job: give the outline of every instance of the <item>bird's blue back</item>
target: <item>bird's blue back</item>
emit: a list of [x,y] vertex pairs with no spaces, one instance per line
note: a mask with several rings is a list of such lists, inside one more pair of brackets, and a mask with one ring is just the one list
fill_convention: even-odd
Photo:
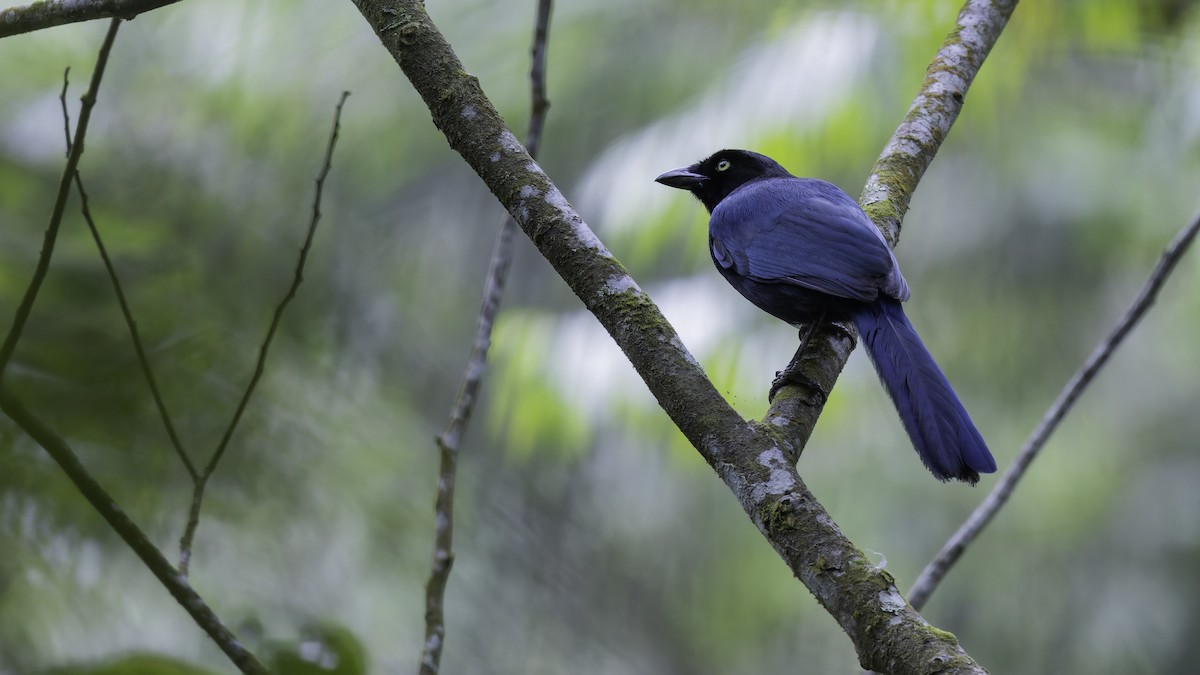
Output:
[[772,177],[746,183],[731,193],[712,212],[710,232],[714,261],[721,267],[758,282],[791,284],[839,298],[872,303],[880,294],[900,300],[907,300],[909,292],[895,259],[882,236],[857,204],[836,186],[821,180],[790,177]]

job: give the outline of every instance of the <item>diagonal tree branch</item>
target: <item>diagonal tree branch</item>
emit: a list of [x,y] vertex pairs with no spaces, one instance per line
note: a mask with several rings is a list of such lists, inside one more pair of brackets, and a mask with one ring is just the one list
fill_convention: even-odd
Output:
[[265,337],[261,345],[254,372],[247,385],[234,413],[209,461],[194,484],[188,519],[180,543],[180,573],[187,577],[194,537],[199,524],[200,513],[207,483],[216,470],[265,370],[265,365],[271,344],[287,307],[295,296],[303,279],[303,272],[321,214],[320,208],[326,179],[332,167],[332,157],[339,134],[342,109],[350,93],[344,90],[336,107],[334,119],[321,170],[315,182],[315,194],[312,206],[312,214],[304,242],[301,247],[292,282],[283,298],[277,306]]
[[[872,168],[860,199],[863,208],[894,248],[897,243],[903,218],[919,182],[960,113],[969,87],[1001,34],[1017,4],[1017,0],[967,0],[957,18],[956,24],[929,65],[921,88],[905,116]],[[774,399],[766,418],[799,441],[802,449],[846,360],[835,351],[813,348],[823,343],[849,339],[852,347],[857,332],[852,324],[825,322],[803,354],[798,353],[794,359],[810,382],[822,385],[816,388],[793,385],[782,387]]]
[[960,12],[955,26],[928,67],[922,87],[904,118],[873,167],[860,199],[864,209],[894,246],[898,238],[901,223],[915,189],[961,111],[967,91],[1015,9],[1018,0],[967,0]]
[[[453,408],[443,431],[436,439],[439,450],[439,475],[435,504],[435,534],[433,563],[426,588],[426,633],[419,669],[420,675],[435,675],[439,670],[445,635],[444,593],[453,562],[454,493],[459,445],[468,425],[487,366],[493,326],[512,259],[512,245],[517,223],[508,217],[501,227],[490,263],[478,320],[475,339]],[[546,95],[545,74],[551,0],[539,0],[531,52],[531,111],[526,147],[531,157],[536,157],[549,103]]]
[[[851,637],[863,667],[888,672],[984,673],[958,645],[953,635],[934,629],[901,597],[890,574],[873,566],[863,553],[847,540],[796,474],[794,463],[820,411],[820,401],[805,401],[795,394],[778,396],[766,424],[742,420],[714,388],[655,305],[602,244],[504,124],[474,78],[466,70],[417,0],[354,0],[357,6],[428,106],[436,126],[505,207],[553,267],[613,337],[668,415],[729,487],[758,528],[794,572]],[[982,61],[1015,3],[970,1],[959,17],[959,26],[942,52],[971,52],[963,63],[945,65],[965,72]],[[805,373],[827,392],[853,345],[844,333],[820,341],[817,373]],[[905,162],[916,170],[887,172],[910,193],[933,154],[916,151]],[[906,122],[919,123],[921,94]],[[933,151],[945,135],[945,129],[928,140]],[[901,196],[885,181],[890,191],[876,202]],[[941,86],[932,66],[927,84]],[[892,207],[898,221],[904,207]],[[910,152],[904,144],[895,152]]]
[[1131,306],[1068,382],[1001,479],[983,501],[944,545],[932,561],[924,568],[909,594],[910,603],[917,608],[922,607],[954,564],[961,558],[967,547],[990,522],[1007,501],[1032,462],[1073,406],[1124,339],[1144,316],[1154,302],[1160,289],[1200,231],[1200,215],[1198,215],[1180,231],[1164,251],[1159,262],[1141,289]]
[[195,621],[242,672],[251,675],[264,674],[268,672],[225,625],[187,581],[167,560],[158,549],[89,473],[66,442],[24,406],[4,384],[0,381],[0,409],[41,446],[60,466],[76,487]]
[[43,0],[32,4],[0,10],[0,38],[26,33],[72,23],[108,18],[131,20],[140,14],[181,1],[177,0]]

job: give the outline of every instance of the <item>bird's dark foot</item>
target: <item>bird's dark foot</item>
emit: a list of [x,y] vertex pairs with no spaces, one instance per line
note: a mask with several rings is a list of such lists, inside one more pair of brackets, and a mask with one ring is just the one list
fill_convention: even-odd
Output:
[[800,372],[797,358],[783,370],[776,373],[776,376],[772,383],[769,393],[769,403],[773,402],[779,390],[786,386],[796,386],[806,388],[812,391],[820,392],[821,390],[815,381]]
[[849,328],[848,324],[841,321],[830,321],[827,325],[838,333],[839,333],[842,338],[850,341],[853,348],[856,341],[856,333]]
[[806,329],[800,332],[800,343],[796,352],[787,366],[782,371],[778,371],[769,392],[769,403],[773,402],[776,395],[781,388],[791,385],[803,387],[816,392],[821,391],[815,382],[800,372],[800,363],[811,340],[824,321],[825,314],[823,313],[809,323]]

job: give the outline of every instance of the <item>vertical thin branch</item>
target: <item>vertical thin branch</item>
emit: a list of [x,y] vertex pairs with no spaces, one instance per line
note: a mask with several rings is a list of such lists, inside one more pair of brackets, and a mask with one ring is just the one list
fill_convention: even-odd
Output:
[[97,62],[88,89],[81,98],[80,118],[76,127],[74,140],[70,145],[65,168],[61,177],[58,193],[44,238],[43,247],[32,278],[17,311],[12,324],[0,349],[0,376],[4,372],[19,341],[41,286],[47,274],[70,190],[72,180],[84,149],[84,141],[103,75],[120,23],[120,19],[113,19],[98,55]]
[[546,92],[546,60],[550,14],[552,7],[552,0],[539,0],[535,22],[535,28],[531,54],[530,82],[531,86],[531,113],[525,145],[531,157],[536,159],[540,148],[540,143],[546,117],[550,104]]
[[944,545],[937,555],[923,570],[908,595],[909,603],[918,610],[922,607],[954,564],[960,559],[967,547],[987,525],[1007,501],[1031,463],[1079,398],[1124,339],[1146,313],[1155,300],[1159,291],[1200,230],[1200,213],[1182,229],[1163,252],[1159,262],[1141,289],[1131,306],[1068,382],[1001,479],[984,500]]
[[69,157],[72,149],[72,143],[70,127],[69,112],[66,99],[69,83],[69,76],[70,68],[69,66],[64,70],[63,81],[63,85],[59,98],[62,110],[66,151],[66,156]]
[[351,92],[345,91],[341,96],[335,110],[335,115],[321,170],[315,182],[315,195],[312,206],[312,215],[290,287],[276,308],[266,335],[261,345],[254,372],[225,431],[208,463],[194,484],[193,494],[185,530],[180,541],[180,573],[187,576],[195,532],[199,523],[199,516],[207,483],[215,471],[227,448],[234,432],[265,370],[265,362],[273,339],[281,322],[283,313],[296,294],[303,279],[303,272],[321,214],[320,208],[325,181],[331,169],[332,157],[340,129],[340,119],[344,104]]
[[[478,319],[476,334],[455,402],[444,430],[436,439],[440,454],[438,483],[435,504],[435,532],[433,562],[426,588],[426,635],[419,667],[419,675],[435,675],[439,670],[445,635],[444,594],[454,557],[453,550],[454,495],[458,450],[474,407],[481,382],[486,370],[493,326],[512,259],[512,243],[517,225],[513,219],[507,217],[498,235],[490,262]],[[526,146],[531,157],[536,158],[549,105],[545,83],[547,43],[552,0],[539,0],[531,52],[531,111]]]

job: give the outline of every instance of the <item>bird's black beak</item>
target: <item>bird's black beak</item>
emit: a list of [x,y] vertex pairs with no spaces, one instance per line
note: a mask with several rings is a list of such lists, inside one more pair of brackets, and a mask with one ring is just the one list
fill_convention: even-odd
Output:
[[706,176],[692,171],[693,167],[690,166],[666,172],[658,176],[655,181],[659,183],[670,187],[687,190],[693,190],[699,187],[708,180]]

